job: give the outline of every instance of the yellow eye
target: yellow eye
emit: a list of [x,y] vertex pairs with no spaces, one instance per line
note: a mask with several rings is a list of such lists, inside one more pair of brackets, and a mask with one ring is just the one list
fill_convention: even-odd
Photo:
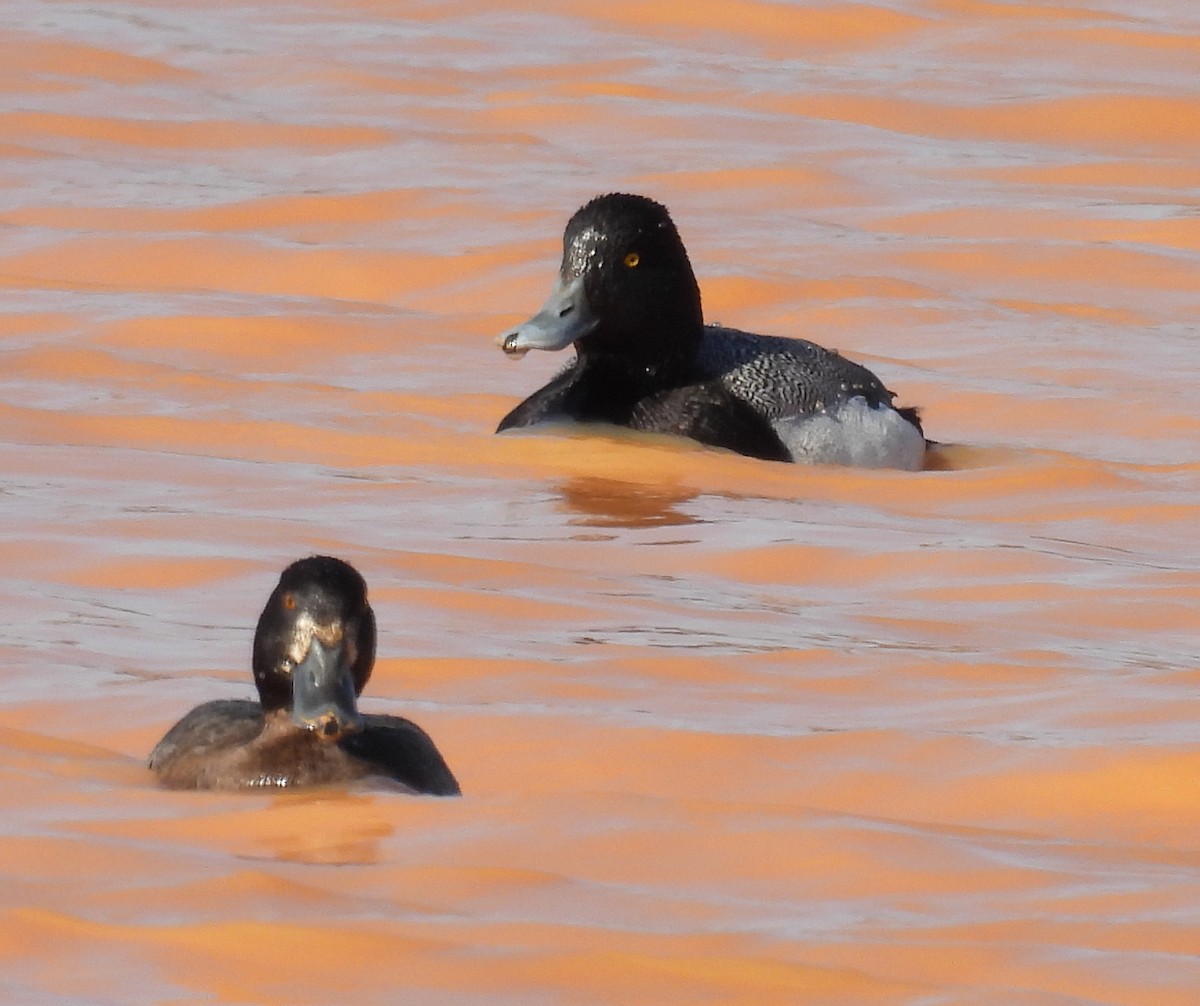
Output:
[[283,596],[283,606],[288,610],[293,610],[296,606],[296,600],[294,594],[288,593]]
[[636,252],[629,252],[624,258],[624,265],[629,268],[636,268],[640,261],[640,255]]

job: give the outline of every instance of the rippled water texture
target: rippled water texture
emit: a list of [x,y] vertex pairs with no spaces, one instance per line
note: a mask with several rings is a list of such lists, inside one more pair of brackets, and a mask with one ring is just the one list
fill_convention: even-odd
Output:
[[[0,1001],[19,1004],[870,1004],[1195,1006],[1200,990],[1200,10],[1192,0],[827,2],[549,3],[539,15],[471,3],[18,2],[0,5],[0,794]],[[538,307],[551,285],[566,217],[592,194],[639,190],[669,204],[698,269],[709,319],[830,344],[874,368],[944,445],[935,470],[917,474],[778,466],[659,440],[562,429],[493,437],[498,417],[565,363],[565,354],[506,360],[491,338]],[[315,550],[344,556],[365,573],[381,626],[381,656],[365,708],[409,715],[432,733],[465,788],[462,801],[408,798],[376,788],[262,796],[171,793],[155,787],[142,761],[163,730],[197,701],[249,695],[249,638],[282,565]]]

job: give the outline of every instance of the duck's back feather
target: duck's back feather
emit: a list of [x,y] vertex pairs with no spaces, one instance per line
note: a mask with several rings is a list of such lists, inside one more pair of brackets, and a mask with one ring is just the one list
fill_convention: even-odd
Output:
[[697,367],[708,376],[718,379],[732,394],[748,403],[767,419],[774,420],[823,411],[855,397],[862,397],[871,408],[890,407],[894,396],[871,371],[831,350],[805,340],[754,334],[722,326],[710,325],[705,327],[696,358]]
[[366,714],[364,731],[344,737],[338,745],[350,755],[372,766],[373,773],[389,777],[419,793],[440,796],[459,795],[461,791],[453,774],[432,740],[419,726],[409,720],[394,716]]

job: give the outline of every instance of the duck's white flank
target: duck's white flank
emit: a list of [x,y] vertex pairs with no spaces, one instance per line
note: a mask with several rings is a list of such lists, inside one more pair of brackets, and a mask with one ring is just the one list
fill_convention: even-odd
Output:
[[832,464],[870,468],[892,468],[916,471],[923,467],[926,444],[923,435],[892,407],[871,408],[862,397],[852,397],[833,410],[777,419],[772,424],[797,463]]

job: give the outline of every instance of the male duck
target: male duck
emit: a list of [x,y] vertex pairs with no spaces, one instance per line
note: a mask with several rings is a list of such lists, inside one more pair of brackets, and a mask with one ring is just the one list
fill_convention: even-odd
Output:
[[564,250],[556,289],[536,316],[497,339],[507,354],[518,358],[530,349],[559,350],[573,344],[577,357],[563,371],[501,419],[497,432],[551,420],[606,422],[638,430],[675,434],[765,460],[921,469],[927,445],[916,409],[892,407],[893,395],[872,372],[832,351],[805,340],[760,335],[704,323],[699,289],[686,250],[665,207],[641,195],[611,194],[595,197],[572,216],[564,231]]

